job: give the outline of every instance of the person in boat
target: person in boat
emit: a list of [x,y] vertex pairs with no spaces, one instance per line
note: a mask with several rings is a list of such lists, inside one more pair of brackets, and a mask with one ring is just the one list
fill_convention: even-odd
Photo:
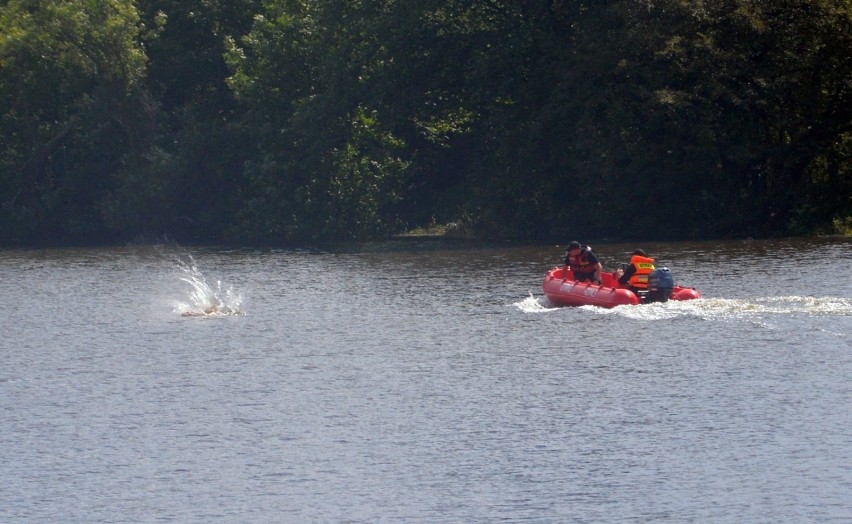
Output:
[[564,271],[570,269],[573,273],[575,280],[579,282],[590,282],[602,284],[601,275],[602,269],[602,265],[590,247],[582,245],[578,241],[573,241],[568,244],[564,262]]
[[616,273],[620,285],[628,287],[635,292],[640,291],[646,291],[648,288],[648,279],[650,274],[655,268],[655,260],[649,257],[645,251],[641,249],[635,249],[631,255],[630,263],[623,269],[619,268]]

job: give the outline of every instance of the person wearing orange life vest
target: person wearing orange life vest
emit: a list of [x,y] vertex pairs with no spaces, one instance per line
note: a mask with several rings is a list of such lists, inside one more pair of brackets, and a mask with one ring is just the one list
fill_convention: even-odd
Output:
[[564,269],[572,271],[575,280],[579,282],[583,282],[587,281],[602,284],[601,276],[602,266],[598,259],[589,246],[582,246],[578,241],[573,241],[568,244],[564,262]]
[[619,284],[623,286],[628,286],[635,290],[647,290],[648,286],[648,279],[650,274],[655,268],[653,258],[648,257],[646,253],[641,249],[637,249],[633,251],[629,265],[623,270],[617,270],[621,273],[618,279]]

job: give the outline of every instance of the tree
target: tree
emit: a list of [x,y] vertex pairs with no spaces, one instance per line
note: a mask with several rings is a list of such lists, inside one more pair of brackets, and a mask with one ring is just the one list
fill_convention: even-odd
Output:
[[58,1],[8,0],[0,14],[0,123],[0,205],[2,236],[6,241],[91,241],[108,231],[100,212],[100,199],[115,181],[110,178],[120,167],[126,152],[139,154],[145,151],[151,123],[148,101],[139,89],[145,74],[146,58],[138,42],[138,16],[131,0],[64,0]]
[[252,31],[239,42],[234,41],[228,57],[234,71],[229,83],[246,110],[246,124],[257,138],[258,156],[247,164],[244,173],[247,183],[244,194],[247,200],[232,235],[265,240],[356,239],[385,234],[399,227],[394,205],[399,201],[409,163],[403,158],[404,144],[369,103],[365,78],[378,42],[371,25],[382,12],[382,2],[353,3],[328,0],[268,2],[264,14],[256,17]]
[[242,125],[242,114],[226,81],[229,71],[225,58],[227,43],[241,37],[250,30],[254,16],[259,8],[260,0],[138,0],[141,17],[146,29],[142,41],[150,59],[146,87],[159,101],[162,109],[157,158],[161,169],[170,175],[159,200],[168,202],[170,211],[166,228],[175,239],[192,241],[221,241],[241,207],[242,166],[255,152],[251,135]]

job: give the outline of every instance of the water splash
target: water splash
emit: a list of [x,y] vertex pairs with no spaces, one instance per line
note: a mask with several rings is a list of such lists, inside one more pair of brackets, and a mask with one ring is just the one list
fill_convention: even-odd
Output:
[[177,266],[181,273],[180,280],[190,285],[189,302],[177,302],[174,306],[174,311],[183,316],[239,316],[244,314],[242,307],[243,297],[230,286],[223,287],[222,282],[217,280],[215,286],[211,286],[191,255],[187,255],[177,260]]
[[511,305],[526,313],[542,313],[559,310],[561,308],[554,307],[546,297],[535,297],[531,292],[529,296],[523,300],[522,300]]

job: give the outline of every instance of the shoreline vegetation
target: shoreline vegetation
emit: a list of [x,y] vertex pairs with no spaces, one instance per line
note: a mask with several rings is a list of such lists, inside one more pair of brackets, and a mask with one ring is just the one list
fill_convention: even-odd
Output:
[[[353,240],[337,240],[274,242],[225,242],[181,241],[167,237],[137,237],[125,242],[106,242],[64,243],[50,242],[32,243],[0,242],[0,249],[30,249],[45,250],[155,247],[159,248],[168,247],[180,250],[201,249],[289,250],[348,253],[361,252],[424,251],[440,250],[506,248],[532,246],[552,246],[558,251],[564,248],[572,238],[563,236],[546,239],[529,239],[490,237],[479,237],[468,234],[461,234],[449,224],[428,227],[380,238]],[[671,239],[627,237],[603,237],[587,238],[582,241],[595,247],[613,245],[636,245],[662,243],[705,243],[716,242],[729,243],[761,241],[801,241],[840,240],[852,238],[851,234],[834,233],[828,234],[725,237],[681,239]]]
[[183,244],[284,245],[386,241],[546,242],[552,238],[678,240],[852,234],[852,4],[844,0],[795,0],[782,4],[745,0],[722,3],[618,0],[610,2],[426,2],[323,0],[236,0],[232,2],[137,0],[32,2],[8,0],[0,19],[0,246],[120,244],[167,237]]

